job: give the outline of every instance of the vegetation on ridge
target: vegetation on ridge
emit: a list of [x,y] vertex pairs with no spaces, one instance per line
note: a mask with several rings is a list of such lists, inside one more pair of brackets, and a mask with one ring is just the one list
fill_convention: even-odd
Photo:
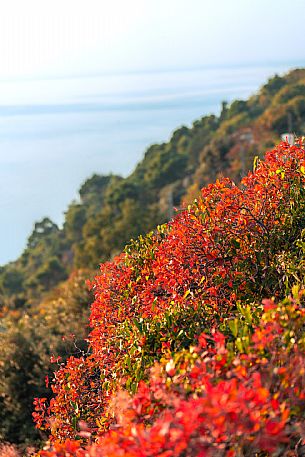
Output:
[[140,238],[127,247],[124,253],[101,267],[101,272],[91,284],[95,296],[90,319],[89,352],[79,357],[70,357],[65,364],[60,361],[52,379],[53,398],[50,403],[44,398],[36,399],[34,417],[38,427],[50,433],[50,448],[40,453],[44,457],[81,456],[163,456],[259,456],[275,455],[298,456],[302,449],[304,437],[305,386],[305,315],[304,302],[305,220],[305,152],[303,143],[292,147],[283,143],[255,165],[256,169],[242,180],[242,186],[238,187],[226,177],[202,189],[202,196],[168,224],[159,227],[157,232]]
[[153,145],[147,149],[143,159],[136,167],[133,173],[125,179],[114,175],[106,176],[94,175],[83,184],[79,192],[79,201],[71,203],[66,212],[64,226],[60,230],[48,217],[37,223],[20,258],[0,269],[0,304],[12,308],[19,309],[39,302],[44,295],[77,268],[91,268],[95,270],[99,264],[119,253],[130,239],[146,233],[157,225],[167,221],[172,216],[172,207],[179,207],[183,201],[191,202],[198,194],[201,187],[210,183],[223,174],[237,182],[251,169],[253,158],[278,143],[281,134],[291,130],[298,135],[305,133],[305,69],[293,70],[283,77],[275,76],[247,101],[237,100],[228,105],[224,102],[220,116],[210,115],[195,121],[190,128],[184,126],[177,129],[167,143]]
[[[66,213],[62,230],[48,218],[36,223],[25,250],[18,260],[0,268],[1,345],[4,349],[0,356],[0,440],[18,443],[32,442],[39,437],[32,424],[31,416],[33,395],[50,400],[52,393],[44,384],[45,375],[51,380],[54,367],[50,362],[60,356],[63,364],[70,356],[83,357],[90,366],[91,356],[87,358],[87,344],[84,340],[88,332],[87,321],[91,299],[84,280],[93,276],[97,265],[119,253],[129,239],[148,232],[172,217],[172,205],[179,207],[183,201],[189,203],[199,194],[199,188],[224,174],[235,180],[237,187],[241,177],[252,167],[253,158],[272,146],[291,125],[294,132],[302,135],[305,130],[305,94],[304,90],[305,70],[294,70],[285,76],[272,78],[259,92],[248,100],[224,104],[220,117],[211,115],[194,122],[192,127],[179,127],[168,143],[151,146],[132,174],[127,178],[94,175],[84,183],[80,190],[80,200],[70,205]],[[162,280],[151,293],[152,307],[161,315],[159,320],[144,315],[143,321],[119,326],[122,338],[135,342],[129,356],[124,355],[116,370],[128,378],[126,388],[133,393],[136,389],[140,379],[149,379],[148,367],[162,358],[168,348],[172,327],[177,329],[177,334],[170,344],[171,353],[179,353],[198,341],[194,338],[212,324],[207,318],[214,310],[194,307],[187,308],[174,297],[175,305],[165,311],[158,308],[163,292]],[[272,256],[268,259],[269,240],[261,253],[254,256],[249,264],[254,279],[253,290],[246,289],[245,296],[253,292],[257,305],[264,296],[272,296],[279,277],[281,277],[279,299],[285,295],[294,281],[301,284],[302,256],[293,243],[297,232],[287,235],[281,234],[282,251],[276,254],[276,268]],[[155,255],[154,250],[161,242],[163,249],[172,249],[171,245],[162,244],[163,238],[167,240],[170,226],[161,226],[158,232],[134,241],[125,249],[134,274],[143,267],[149,269]],[[180,252],[174,250],[164,275],[176,280]],[[187,302],[196,294],[191,280],[188,287],[183,293]],[[123,279],[122,264],[114,262],[112,273]],[[138,287],[151,280],[151,273],[140,277]],[[182,244],[194,232],[186,219],[189,232],[185,231]],[[105,376],[106,390],[117,386]],[[234,241],[228,261],[239,247]],[[39,431],[41,439],[47,437],[46,431]],[[187,213],[182,212],[178,217],[182,222]],[[121,351],[119,339],[114,349]],[[109,423],[104,417],[101,429]],[[71,427],[71,417],[67,408],[68,422]],[[253,325],[259,323],[254,312]],[[226,297],[231,285],[222,292]],[[226,279],[219,277],[218,287]],[[100,380],[98,367],[94,377]],[[295,210],[302,200],[296,200]],[[134,367],[135,373],[131,373],[129,365]],[[74,414],[74,425],[79,417]],[[135,313],[139,304],[135,300]],[[180,332],[184,327],[190,330]],[[102,388],[98,383],[97,392]],[[184,291],[181,283],[179,291]],[[266,261],[269,269],[263,266]],[[267,270],[273,274],[268,277]],[[107,267],[103,267],[106,276]]]

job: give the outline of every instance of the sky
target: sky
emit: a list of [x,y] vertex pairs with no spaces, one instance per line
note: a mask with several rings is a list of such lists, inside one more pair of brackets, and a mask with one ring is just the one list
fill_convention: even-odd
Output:
[[305,4],[303,0],[112,0],[3,0],[0,4],[0,79],[29,78],[41,78],[89,75],[112,72],[180,68],[238,63],[276,61],[302,59],[305,53],[305,37],[304,30]]

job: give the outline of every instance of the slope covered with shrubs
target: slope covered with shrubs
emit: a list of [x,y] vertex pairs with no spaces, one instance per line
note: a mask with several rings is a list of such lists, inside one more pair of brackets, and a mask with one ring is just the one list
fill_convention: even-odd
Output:
[[[18,443],[32,442],[40,436],[33,426],[31,414],[32,396],[50,397],[51,392],[46,390],[43,373],[51,375],[52,371],[49,361],[51,354],[62,357],[62,362],[72,355],[76,356],[86,350],[86,343],[79,343],[79,339],[86,337],[88,329],[86,325],[90,301],[84,278],[94,277],[98,264],[114,257],[130,239],[146,233],[172,217],[173,205],[179,207],[198,196],[200,188],[224,175],[234,180],[238,186],[241,178],[252,165],[254,155],[262,158],[262,152],[279,141],[280,134],[289,130],[301,135],[305,132],[305,69],[299,69],[282,76],[274,76],[254,95],[247,100],[237,100],[229,104],[224,103],[219,116],[213,115],[205,116],[188,127],[179,127],[167,142],[150,146],[130,177],[92,175],[80,188],[78,200],[71,203],[66,212],[63,227],[59,227],[47,217],[37,223],[20,258],[0,268],[0,342],[3,349],[0,354],[0,440]],[[153,348],[147,346],[141,357],[136,347],[122,360],[120,368],[130,377],[128,389],[134,390],[149,364],[153,363],[160,348],[159,332],[169,335],[167,319],[185,327],[196,318],[201,319],[202,313],[191,307],[186,308],[177,302],[173,308],[166,308],[170,301],[164,304],[166,311],[162,318],[144,324],[137,329]],[[289,237],[283,249],[284,258],[277,257],[277,269],[267,278],[267,269],[255,267],[267,263],[270,270],[271,262],[263,248],[247,261],[256,281],[249,282],[259,302],[261,297],[272,295],[273,286],[267,284],[270,278],[276,282],[277,274],[281,275],[281,289],[290,287],[292,281],[284,283],[298,272],[297,261],[289,255]],[[169,227],[177,231],[176,221],[173,226],[161,226],[159,232],[138,240],[127,249],[126,260],[132,271],[137,271],[141,262],[150,270],[150,258],[162,243],[162,250],[172,249],[179,260],[179,248],[169,243]],[[195,329],[191,323],[189,330],[172,339],[172,350],[187,347],[201,328]],[[156,300],[154,305],[158,311],[163,293],[162,281],[159,277],[159,289],[153,290],[150,297]],[[181,226],[185,217],[187,229],[182,237],[188,238],[194,231],[185,213],[181,213]],[[126,323],[120,327],[122,338],[134,338],[134,333]],[[120,262],[108,267],[117,275],[125,266]],[[190,301],[195,293],[191,281],[185,300]],[[169,265],[181,266],[176,258],[168,258]],[[168,267],[169,277],[176,281],[175,270]],[[238,242],[233,240],[232,253],[238,248]],[[230,302],[229,288],[222,292]],[[72,334],[76,336],[63,341],[62,336]],[[134,373],[127,365],[135,362]],[[106,385],[114,381],[105,376]],[[104,272],[105,278],[110,274],[107,268]],[[72,421],[78,422],[79,412]],[[143,287],[143,276],[138,285]],[[210,258],[207,265],[213,264]]]
[[90,273],[89,269],[84,271],[75,271],[66,282],[57,288],[37,306],[27,310],[22,316],[13,312],[1,319],[0,340],[1,353],[0,358],[0,443],[8,441],[17,444],[33,444],[39,437],[38,431],[34,428],[32,420],[33,398],[37,396],[50,396],[50,391],[44,383],[46,376],[52,377],[53,366],[50,362],[50,357],[54,354],[62,356],[64,360],[72,354],[77,354],[81,351],[86,349],[87,345],[84,340],[88,333],[89,303],[93,296],[82,286]]
[[96,269],[100,262],[108,260],[121,251],[129,240],[145,233],[171,218],[173,206],[179,207],[182,201],[190,202],[197,196],[200,188],[214,181],[223,174],[237,182],[251,169],[253,158],[279,142],[281,134],[291,131],[299,136],[305,133],[305,69],[297,69],[283,76],[274,76],[254,95],[247,100],[236,100],[229,104],[224,102],[219,115],[208,115],[194,121],[192,125],[177,128],[167,142],[150,146],[131,174],[125,178],[113,175],[94,175],[81,186],[78,199],[67,208],[63,228],[59,227],[47,218],[37,223],[20,258],[0,269],[0,306],[18,309],[37,303],[47,292],[67,277],[74,268],[89,268]]
[[102,266],[101,271],[91,284],[95,297],[90,319],[89,351],[78,357],[70,357],[65,363],[55,360],[58,365],[52,380],[53,399],[49,402],[44,398],[36,399],[34,417],[38,428],[50,433],[50,449],[40,452],[44,457],[67,456],[192,456],[303,455],[305,397],[305,313],[303,296],[305,249],[305,151],[302,142],[292,147],[285,143],[268,153],[264,161],[255,161],[255,169],[237,186],[229,179],[221,179],[202,189],[201,197],[167,224],[131,243],[120,256]]

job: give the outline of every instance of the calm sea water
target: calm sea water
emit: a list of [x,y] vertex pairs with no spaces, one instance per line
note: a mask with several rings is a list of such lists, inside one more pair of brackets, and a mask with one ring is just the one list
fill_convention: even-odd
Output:
[[0,265],[14,259],[20,254],[33,227],[34,222],[47,215],[61,225],[63,218],[63,212],[71,201],[77,198],[77,191],[83,181],[94,173],[106,174],[110,172],[128,175],[151,143],[167,141],[174,129],[184,124],[189,126],[197,118],[209,113],[219,114],[221,101],[247,97],[258,89],[268,77],[305,63],[289,63],[226,68],[208,68],[196,70],[113,75],[85,78],[0,82]]

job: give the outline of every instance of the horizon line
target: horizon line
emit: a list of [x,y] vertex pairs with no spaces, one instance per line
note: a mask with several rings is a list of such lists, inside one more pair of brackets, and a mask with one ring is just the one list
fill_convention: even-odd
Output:
[[138,74],[159,74],[168,73],[198,71],[218,69],[241,68],[250,68],[253,66],[270,66],[291,65],[291,69],[296,69],[300,65],[305,67],[305,57],[288,60],[268,60],[239,62],[235,61],[232,63],[227,62],[223,63],[214,63],[196,66],[191,66],[184,67],[176,66],[152,68],[117,69],[100,71],[89,73],[78,73],[51,75],[47,76],[39,75],[30,75],[7,77],[0,77],[0,82],[12,83],[36,81],[68,80],[75,79],[92,79],[110,76],[135,75]]

